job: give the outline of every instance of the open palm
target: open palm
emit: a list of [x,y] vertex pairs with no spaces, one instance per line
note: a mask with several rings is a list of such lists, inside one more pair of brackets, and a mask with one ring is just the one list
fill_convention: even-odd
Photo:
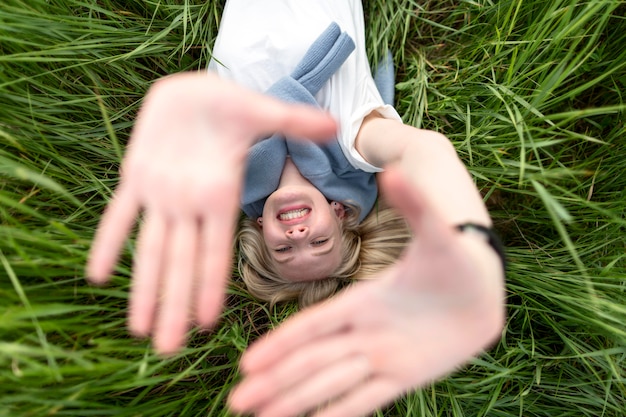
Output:
[[294,416],[319,407],[317,416],[358,416],[370,412],[408,391],[422,386],[445,375],[477,354],[498,336],[503,322],[503,278],[498,259],[488,246],[475,237],[461,234],[442,221],[419,193],[410,187],[398,171],[387,172],[382,183],[390,201],[406,216],[416,236],[401,260],[376,280],[354,285],[335,298],[296,315],[273,333],[249,349],[242,359],[243,382],[232,394],[230,404],[235,411],[253,411],[259,416]]
[[331,117],[317,110],[300,106],[288,106],[277,101],[241,88],[214,75],[205,73],[183,73],[159,80],[147,94],[135,125],[121,169],[121,181],[100,223],[93,245],[87,271],[88,276],[95,283],[105,282],[113,269],[120,249],[140,213],[144,213],[134,265],[129,317],[131,330],[138,335],[154,334],[156,351],[169,354],[182,346],[190,321],[194,318],[203,326],[211,326],[220,312],[232,256],[232,245],[247,150],[254,140],[262,135],[279,131],[296,137],[329,138],[335,133],[336,126]]

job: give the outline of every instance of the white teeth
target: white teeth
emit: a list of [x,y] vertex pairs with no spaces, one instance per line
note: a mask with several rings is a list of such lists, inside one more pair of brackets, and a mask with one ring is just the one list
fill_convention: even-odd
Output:
[[280,214],[278,217],[281,220],[291,220],[303,217],[309,213],[311,209],[305,208],[302,209],[292,210]]

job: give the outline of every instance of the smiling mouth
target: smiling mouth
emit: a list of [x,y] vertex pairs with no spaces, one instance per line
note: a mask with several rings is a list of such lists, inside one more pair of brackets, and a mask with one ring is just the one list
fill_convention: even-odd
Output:
[[277,217],[279,220],[284,221],[294,220],[306,217],[310,212],[312,210],[308,208],[300,208],[302,209],[291,210],[284,212],[280,213]]

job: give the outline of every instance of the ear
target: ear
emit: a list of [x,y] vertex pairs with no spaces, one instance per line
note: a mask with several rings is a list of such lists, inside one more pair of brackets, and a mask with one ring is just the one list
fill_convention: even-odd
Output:
[[258,217],[256,220],[257,223],[262,229],[263,225],[263,219],[262,217]]
[[339,219],[343,219],[345,217],[346,211],[345,213],[345,208],[343,204],[332,200],[331,204],[331,208],[332,208]]

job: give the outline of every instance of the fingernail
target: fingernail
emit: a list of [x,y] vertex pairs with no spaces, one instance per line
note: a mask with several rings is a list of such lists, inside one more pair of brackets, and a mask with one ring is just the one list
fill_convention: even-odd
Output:
[[154,344],[155,350],[161,355],[166,357],[173,356],[179,349],[182,344],[177,342],[176,340],[170,339],[169,340],[163,337],[155,337]]
[[234,410],[234,411],[241,412],[245,411],[245,403],[243,403],[243,397],[241,396],[239,386],[232,391],[231,392],[227,401],[230,408]]
[[239,365],[239,370],[243,375],[247,374],[247,367],[246,358],[245,354],[240,358]]
[[137,327],[137,326],[130,325],[129,324],[128,329],[132,336],[139,338],[145,338],[149,336],[149,330]]

